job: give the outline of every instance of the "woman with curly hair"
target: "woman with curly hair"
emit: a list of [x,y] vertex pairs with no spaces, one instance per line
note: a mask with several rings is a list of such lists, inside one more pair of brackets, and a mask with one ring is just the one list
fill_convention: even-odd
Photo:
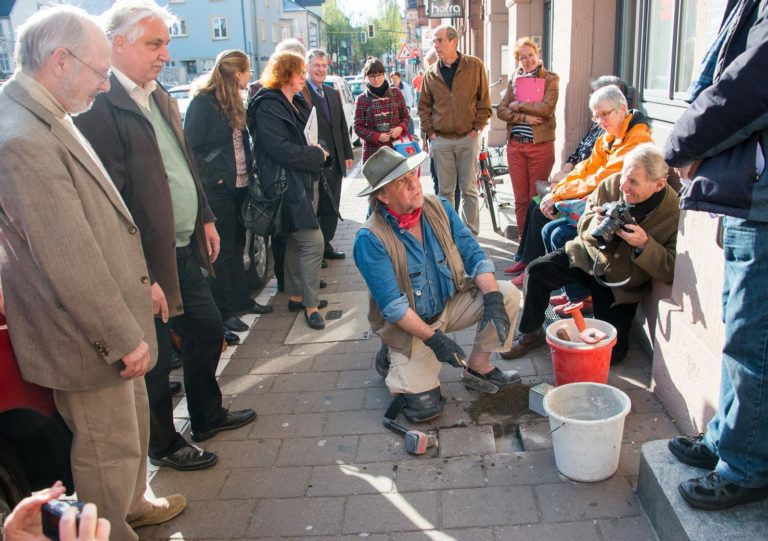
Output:
[[193,83],[193,96],[186,114],[184,128],[186,138],[193,151],[203,187],[211,209],[217,218],[216,225],[221,241],[220,253],[214,264],[216,278],[210,277],[209,282],[214,301],[221,312],[225,328],[231,331],[243,331],[249,327],[236,316],[249,312],[260,314],[271,312],[272,306],[262,306],[254,301],[246,280],[242,255],[245,244],[245,227],[237,220],[241,205],[247,194],[248,177],[253,163],[248,132],[245,123],[245,111],[243,95],[250,78],[250,64],[246,54],[237,50],[226,50],[219,54],[212,70]]

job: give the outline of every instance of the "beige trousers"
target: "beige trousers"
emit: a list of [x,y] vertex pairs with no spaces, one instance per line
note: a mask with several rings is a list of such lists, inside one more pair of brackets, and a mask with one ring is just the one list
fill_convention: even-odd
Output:
[[82,501],[96,503],[100,517],[107,518],[111,524],[111,541],[135,541],[140,539],[127,523],[128,518],[134,519],[146,512],[151,505],[144,497],[147,486],[147,458],[149,434],[148,400],[144,378],[140,377],[122,383],[93,390],[79,391],[54,391],[54,398],[58,410],[73,433],[73,442],[71,452],[71,466],[78,498]]
[[[476,288],[471,292],[461,293],[449,299],[442,314],[430,327],[435,330],[439,329],[446,333],[461,330],[477,323],[477,331],[472,352],[482,352],[505,351],[511,347],[520,300],[520,291],[508,281],[498,282],[499,291],[503,294],[505,307],[510,319],[510,332],[504,344],[500,344],[494,327],[490,325],[481,333],[479,327],[484,307],[482,294]],[[405,393],[416,394],[434,389],[440,385],[439,372],[444,364],[437,360],[432,350],[419,339],[412,338],[410,358],[402,354],[390,351],[391,364],[386,380],[387,387],[392,394]]]
[[461,193],[462,201],[461,216],[463,221],[475,237],[479,234],[479,194],[477,180],[479,160],[480,136],[467,135],[459,139],[449,139],[439,136],[430,142],[429,146],[433,157],[440,186],[440,195],[446,198],[453,207],[456,184],[458,182]]

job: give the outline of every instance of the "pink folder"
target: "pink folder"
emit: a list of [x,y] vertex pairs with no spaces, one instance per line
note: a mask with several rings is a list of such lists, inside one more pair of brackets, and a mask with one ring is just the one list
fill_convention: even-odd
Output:
[[518,77],[515,81],[515,97],[517,101],[526,102],[541,102],[544,94],[545,80],[544,78],[523,77]]

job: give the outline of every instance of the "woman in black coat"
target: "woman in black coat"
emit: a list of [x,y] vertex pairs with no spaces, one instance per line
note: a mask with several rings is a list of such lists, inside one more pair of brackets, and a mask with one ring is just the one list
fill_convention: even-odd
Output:
[[249,58],[242,51],[228,50],[219,54],[212,70],[195,83],[194,96],[186,113],[184,129],[186,138],[193,151],[203,187],[216,220],[216,227],[221,240],[220,254],[214,264],[215,278],[208,278],[214,301],[221,312],[225,328],[231,331],[244,331],[248,326],[236,316],[247,312],[261,314],[271,312],[272,306],[262,306],[253,300],[246,279],[243,262],[243,254],[245,243],[245,228],[237,217],[247,192],[247,185],[253,162],[245,119],[242,91],[246,89],[250,76]]
[[267,65],[261,79],[262,87],[253,98],[249,108],[252,112],[255,127],[254,146],[261,182],[268,196],[273,197],[284,181],[287,186],[283,199],[280,227],[287,237],[284,271],[285,290],[289,297],[289,310],[296,311],[303,309],[307,323],[312,329],[323,329],[326,323],[318,310],[328,304],[318,299],[319,275],[324,247],[324,240],[316,218],[317,193],[319,172],[329,154],[318,145],[308,146],[304,134],[307,113],[294,98],[305,87],[306,73],[304,58],[290,51],[274,54]]

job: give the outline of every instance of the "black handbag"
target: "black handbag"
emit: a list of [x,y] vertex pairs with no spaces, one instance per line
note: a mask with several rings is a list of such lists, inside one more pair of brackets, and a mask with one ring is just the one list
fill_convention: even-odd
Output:
[[275,196],[271,198],[265,195],[258,172],[251,173],[248,185],[248,194],[242,206],[241,213],[243,224],[256,235],[264,236],[278,234],[280,229],[283,197],[287,187],[284,168],[279,168],[275,182],[276,192]]

